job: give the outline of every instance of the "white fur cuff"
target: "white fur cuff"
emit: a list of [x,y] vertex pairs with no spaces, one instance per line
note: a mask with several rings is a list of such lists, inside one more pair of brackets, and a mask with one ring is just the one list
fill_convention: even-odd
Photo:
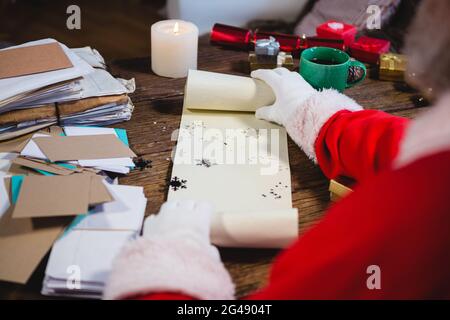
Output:
[[315,142],[322,127],[336,112],[343,110],[358,111],[363,109],[360,105],[350,98],[333,89],[325,89],[310,96],[290,119],[286,125],[286,129],[291,137],[314,162],[317,162],[314,146]]
[[185,294],[200,299],[234,299],[234,286],[230,277],[220,260],[213,258],[206,249],[183,241],[183,239],[166,239],[146,238],[142,237],[126,246],[115,260],[104,294],[104,299],[118,299],[153,293],[165,293],[169,292]]

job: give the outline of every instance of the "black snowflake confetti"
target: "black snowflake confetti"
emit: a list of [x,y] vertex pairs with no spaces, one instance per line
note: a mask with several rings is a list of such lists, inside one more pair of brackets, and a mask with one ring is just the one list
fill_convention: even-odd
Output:
[[173,191],[177,191],[180,189],[185,189],[188,187],[186,186],[187,180],[179,179],[180,178],[176,177],[177,176],[173,177],[169,184]]
[[152,161],[150,160],[143,159],[142,157],[137,157],[139,158],[133,159],[133,161],[136,167],[137,168],[141,171],[145,170],[143,169],[151,168]]
[[212,165],[216,165],[216,163],[212,163],[210,160],[206,159],[201,159],[203,160],[196,160],[197,163],[195,164],[198,166],[202,166],[208,168],[212,166]]
[[[282,197],[283,196],[278,193],[274,191],[276,190],[275,188],[281,188],[283,187],[283,185],[282,182],[277,182],[279,183],[275,185],[274,188],[272,188],[270,188],[269,195],[270,196],[274,199],[281,199]],[[262,197],[267,198],[267,194],[262,194]],[[286,185],[284,185],[285,188],[288,188],[288,186]],[[278,192],[279,189],[277,189]]]

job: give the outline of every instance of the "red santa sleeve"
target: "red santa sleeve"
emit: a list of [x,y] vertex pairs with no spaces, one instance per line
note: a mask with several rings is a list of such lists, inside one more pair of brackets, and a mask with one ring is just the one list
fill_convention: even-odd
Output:
[[316,93],[306,100],[290,119],[286,125],[286,129],[290,136],[313,161],[318,163],[327,177],[332,178],[343,175],[359,181],[381,170],[390,166],[397,153],[399,144],[408,121],[404,118],[394,116],[377,110],[365,110],[352,99],[332,89],[326,89]]
[[405,118],[394,116],[377,110],[365,110],[355,112],[341,111],[333,115],[323,126],[315,143],[315,150],[318,163],[326,176],[331,179],[340,176],[347,176],[359,181],[390,167],[399,149],[399,145],[409,120]]
[[[450,160],[450,151],[420,160],[406,167],[395,170],[387,170],[357,187],[353,193],[332,207],[321,222],[305,234],[288,249],[282,252],[275,260],[267,286],[246,298],[263,300],[274,299],[439,299],[450,297],[449,284],[450,255],[448,255],[448,246],[450,239],[448,228],[450,222],[448,198],[450,175],[447,164]],[[190,299],[190,295],[166,292],[142,295],[139,299]]]

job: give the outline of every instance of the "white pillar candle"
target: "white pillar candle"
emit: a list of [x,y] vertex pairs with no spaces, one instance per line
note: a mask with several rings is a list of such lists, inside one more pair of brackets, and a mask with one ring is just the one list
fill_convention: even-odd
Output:
[[180,20],[164,20],[153,24],[151,28],[151,64],[153,72],[161,76],[173,78],[179,78],[186,77],[189,69],[197,70],[198,28],[192,23]]

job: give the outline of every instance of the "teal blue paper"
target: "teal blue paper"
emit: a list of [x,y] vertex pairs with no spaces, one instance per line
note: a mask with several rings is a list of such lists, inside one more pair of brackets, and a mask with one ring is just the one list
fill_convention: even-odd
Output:
[[17,201],[20,191],[24,176],[20,175],[16,175],[18,176],[12,176],[11,179],[11,194],[12,202],[14,205]]
[[127,146],[129,146],[129,143],[126,130],[124,129],[115,128],[114,131],[115,129],[116,134],[117,134],[119,139]]

